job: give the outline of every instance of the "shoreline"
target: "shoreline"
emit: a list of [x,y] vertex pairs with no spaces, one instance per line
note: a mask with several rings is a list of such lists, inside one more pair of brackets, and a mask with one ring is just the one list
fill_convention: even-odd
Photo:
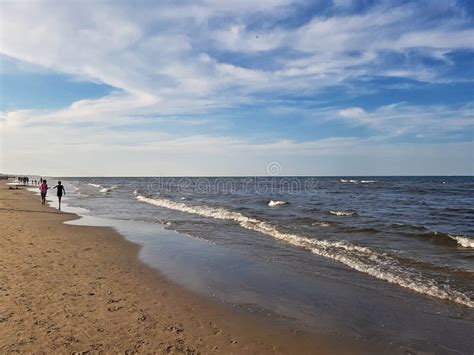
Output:
[[0,329],[4,335],[0,341],[0,350],[28,352],[35,351],[141,351],[199,353],[313,353],[360,353],[359,347],[348,343],[343,344],[327,337],[303,333],[279,324],[270,324],[258,317],[231,310],[173,283],[138,258],[140,246],[128,241],[112,228],[68,225],[63,222],[79,219],[78,215],[59,212],[53,208],[41,205],[26,188],[11,190],[3,183],[0,195],[0,219],[4,228],[0,234],[2,279],[0,314]]

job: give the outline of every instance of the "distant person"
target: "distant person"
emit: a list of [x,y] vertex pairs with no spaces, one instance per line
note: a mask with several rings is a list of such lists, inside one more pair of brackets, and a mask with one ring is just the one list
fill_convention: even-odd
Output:
[[42,204],[45,205],[47,192],[48,189],[47,180],[42,180],[42,183],[39,188],[40,189],[41,197]]
[[61,210],[61,200],[64,193],[64,195],[66,194],[64,186],[61,183],[61,181],[58,181],[58,185],[54,186],[53,189],[57,189],[57,195],[59,203],[59,210]]

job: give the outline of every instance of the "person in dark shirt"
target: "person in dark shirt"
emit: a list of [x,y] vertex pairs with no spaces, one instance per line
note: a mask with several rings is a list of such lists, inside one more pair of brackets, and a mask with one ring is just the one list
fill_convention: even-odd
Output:
[[59,210],[61,210],[61,201],[63,194],[65,195],[66,193],[64,187],[61,183],[61,181],[58,181],[58,185],[54,186],[53,189],[57,189],[57,195],[59,203]]

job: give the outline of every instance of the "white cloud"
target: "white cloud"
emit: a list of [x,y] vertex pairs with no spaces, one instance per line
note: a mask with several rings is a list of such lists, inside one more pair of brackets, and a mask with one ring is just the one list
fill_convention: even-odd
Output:
[[265,52],[286,45],[285,41],[288,39],[287,34],[277,30],[267,31],[247,31],[244,25],[238,25],[234,24],[223,30],[217,30],[213,37],[219,47],[226,50],[234,52],[252,53],[257,52]]
[[367,113],[364,109],[357,107],[350,107],[352,108],[343,109],[338,112],[341,117],[346,118],[351,120],[355,120],[359,122],[362,121],[367,118],[368,114]]
[[4,172],[31,173],[55,176],[93,176],[98,174],[111,176],[184,175],[265,175],[267,164],[276,160],[282,165],[282,174],[317,175],[346,175],[350,174],[371,175],[430,174],[473,174],[473,166],[458,164],[473,158],[474,143],[417,144],[411,143],[390,143],[354,138],[334,138],[300,142],[292,140],[280,140],[264,142],[230,136],[192,135],[187,136],[151,131],[104,132],[89,126],[80,130],[65,130],[58,126],[45,127],[37,126],[22,127],[9,127],[6,131],[0,147],[0,170]]
[[[174,105],[174,111],[193,113],[200,102],[202,111],[214,107],[228,106],[249,100],[254,93],[263,92],[292,93],[317,91],[329,86],[339,85],[359,77],[376,74],[430,81],[439,79],[438,72],[419,63],[385,65],[379,54],[388,50],[401,51],[417,48],[439,59],[445,58],[450,51],[462,48],[474,48],[474,30],[466,28],[466,18],[448,18],[435,24],[429,22],[423,27],[410,25],[418,18],[424,16],[425,8],[421,5],[411,4],[389,7],[383,3],[362,14],[350,14],[328,17],[315,17],[307,23],[295,28],[269,26],[250,30],[249,25],[257,18],[262,18],[261,24],[292,13],[292,0],[283,0],[225,2],[209,1],[157,4],[151,7],[131,7],[125,3],[64,3],[55,1],[15,2],[2,3],[2,22],[0,35],[1,53],[15,59],[112,86],[122,91],[119,100],[116,94],[95,103],[88,101],[83,103],[97,109],[97,119],[114,112],[122,118],[126,102],[135,110],[152,111],[160,112],[163,107],[156,102],[165,102],[168,108]],[[270,66],[253,68],[241,66],[211,57],[213,50],[252,54],[277,49],[281,52],[268,58],[273,62]],[[287,50],[301,51],[298,56],[286,57]],[[78,110],[74,105],[69,108],[73,117]],[[232,92],[233,102],[228,102],[228,92]],[[343,6],[345,2],[336,2],[335,6]],[[62,110],[58,116],[68,115]],[[40,113],[37,118],[46,117]]]
[[[285,151],[307,157],[330,153],[335,143],[338,154],[357,143],[351,140],[302,143],[286,140],[255,144],[249,140],[227,136],[218,139],[211,135],[180,135],[170,138],[163,132],[156,132],[147,138],[136,134],[129,134],[127,140],[107,128],[120,124],[140,125],[150,123],[148,117],[162,118],[171,115],[207,116],[217,110],[265,100],[258,95],[314,94],[334,85],[347,85],[352,80],[375,75],[384,75],[433,82],[447,80],[442,72],[415,59],[408,62],[384,60],[387,52],[401,55],[414,50],[452,67],[448,54],[460,49],[474,50],[472,22],[459,11],[454,3],[444,5],[451,15],[436,21],[430,20],[424,3],[412,3],[389,7],[385,1],[360,14],[350,13],[351,1],[333,1],[336,8],[344,8],[343,14],[329,17],[317,14],[307,22],[297,26],[283,25],[285,16],[293,16],[300,0],[231,1],[204,0],[176,2],[148,3],[146,7],[125,2],[67,2],[53,1],[1,2],[0,53],[31,69],[36,66],[82,79],[107,84],[116,89],[111,95],[97,99],[81,100],[59,110],[17,110],[2,113],[0,120],[2,127],[3,161],[10,170],[33,150],[29,163],[40,156],[54,156],[59,149],[81,160],[80,149],[98,149],[102,151],[130,149],[134,154],[157,151],[187,155],[201,148],[206,155],[218,151],[228,154],[245,151],[262,152],[263,159],[273,152],[285,157]],[[404,105],[382,107],[370,112],[357,108],[327,111],[331,118],[343,120],[349,124],[365,125],[383,135],[411,133],[428,136],[472,127],[472,106],[454,110],[444,107],[420,108]],[[57,125],[54,129],[49,126],[45,147],[38,148],[37,138],[45,128],[38,125]],[[78,127],[77,123],[90,124],[97,132]],[[20,68],[3,68],[15,72]],[[78,142],[73,147],[67,142]],[[244,58],[239,66],[238,57]],[[160,156],[165,161],[173,159]]]
[[340,110],[332,117],[341,119],[353,125],[366,126],[391,137],[406,134],[416,134],[425,137],[442,137],[449,133],[456,132],[460,132],[467,129],[474,130],[474,107],[470,104],[458,108],[454,108],[443,106],[413,106],[401,103],[382,106],[369,113],[360,107],[352,107]]

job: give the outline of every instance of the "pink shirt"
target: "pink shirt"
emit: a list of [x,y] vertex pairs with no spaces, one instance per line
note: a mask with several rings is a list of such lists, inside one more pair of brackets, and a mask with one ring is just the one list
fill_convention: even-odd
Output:
[[48,185],[46,183],[42,183],[39,188],[41,192],[42,193],[46,193],[48,189]]

